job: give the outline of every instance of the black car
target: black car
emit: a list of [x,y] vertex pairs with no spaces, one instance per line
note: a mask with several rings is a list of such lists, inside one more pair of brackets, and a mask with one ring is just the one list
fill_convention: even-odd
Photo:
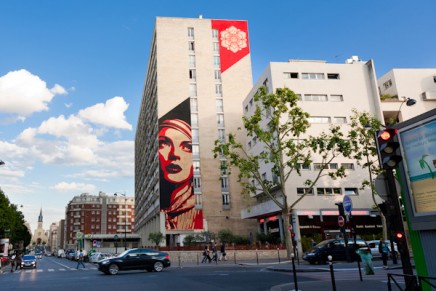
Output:
[[[333,261],[347,260],[347,252],[344,239],[329,239],[321,242],[304,254],[303,259],[307,261],[311,264],[325,264],[328,260],[328,256],[331,255]],[[364,240],[358,239],[354,245],[354,239],[348,239],[348,250],[351,261],[360,260],[360,256],[355,252],[361,248],[368,248],[368,246]]]
[[21,269],[29,267],[30,268],[36,268],[37,265],[36,258],[34,255],[25,255],[21,258],[21,262],[20,267]]
[[143,270],[160,272],[165,268],[170,267],[171,263],[168,253],[151,249],[138,248],[134,249],[127,250],[118,256],[111,258],[102,260],[98,262],[98,270],[106,274],[116,275],[119,271],[126,270]]

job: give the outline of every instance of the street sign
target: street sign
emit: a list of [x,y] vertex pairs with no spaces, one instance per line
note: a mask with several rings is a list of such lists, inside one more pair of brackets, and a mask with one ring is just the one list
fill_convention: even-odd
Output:
[[[387,182],[387,180],[386,176],[382,173],[381,172],[374,180],[374,189],[375,191],[380,197],[383,201],[386,201],[388,197],[388,191],[386,186]],[[397,188],[397,193],[401,193],[401,187],[398,181],[396,180],[395,179],[396,190]]]
[[343,227],[345,223],[344,217],[342,216],[338,216],[338,223],[339,227]]
[[97,240],[93,240],[93,246],[96,246],[97,244]]
[[81,240],[83,237],[83,233],[81,232],[77,232],[76,235],[76,240]]
[[346,195],[345,195],[343,199],[343,203],[344,211],[347,215],[351,213],[352,207],[352,201],[350,196]]

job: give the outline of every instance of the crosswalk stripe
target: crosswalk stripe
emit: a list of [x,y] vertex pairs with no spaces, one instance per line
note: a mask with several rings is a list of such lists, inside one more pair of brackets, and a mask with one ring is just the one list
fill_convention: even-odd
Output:
[[53,269],[48,269],[49,273],[50,272],[56,271]]

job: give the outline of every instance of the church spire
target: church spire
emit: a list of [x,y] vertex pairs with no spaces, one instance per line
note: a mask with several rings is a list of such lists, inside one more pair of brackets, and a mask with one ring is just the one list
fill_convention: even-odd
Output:
[[40,213],[38,218],[38,222],[43,222],[42,209],[41,207]]

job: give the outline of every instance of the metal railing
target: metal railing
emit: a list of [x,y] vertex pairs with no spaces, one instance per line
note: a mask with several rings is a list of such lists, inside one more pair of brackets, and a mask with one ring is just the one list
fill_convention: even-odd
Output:
[[[392,291],[392,283],[394,287],[398,287],[393,290],[408,291],[415,291],[430,290],[430,288],[436,288],[434,281],[436,281],[436,277],[419,276],[402,274],[395,274],[387,273],[388,279],[387,286],[389,291]],[[403,280],[400,281],[399,279],[405,279]]]

